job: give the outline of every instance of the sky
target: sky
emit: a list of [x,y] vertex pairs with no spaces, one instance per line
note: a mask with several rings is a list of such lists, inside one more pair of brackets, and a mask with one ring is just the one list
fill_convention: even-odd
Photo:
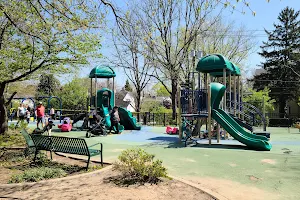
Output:
[[[237,10],[245,10],[245,15],[237,11],[231,13],[228,9],[223,16],[226,20],[230,21],[234,20],[237,25],[244,25],[246,29],[251,31],[256,40],[257,44],[255,49],[256,51],[249,56],[246,65],[246,75],[247,77],[251,76],[254,72],[256,68],[260,68],[257,66],[263,59],[256,53],[259,51],[259,47],[262,43],[262,41],[266,41],[267,39],[264,29],[269,30],[274,30],[273,24],[278,22],[277,18],[281,10],[287,6],[294,8],[296,11],[300,9],[300,4],[299,0],[270,0],[268,3],[267,0],[248,0],[251,10],[243,6],[243,8],[241,3],[237,5]],[[102,47],[101,51],[104,57],[110,57],[113,51],[109,37],[104,33],[103,36]],[[83,69],[80,75],[83,77],[87,77],[91,69],[96,66],[100,64],[109,64],[109,62],[102,61],[104,62],[91,62],[90,66]],[[122,69],[116,69],[117,79],[117,85],[122,86],[124,85],[127,78]],[[120,6],[124,5],[124,0],[115,0],[113,4]],[[114,23],[114,19],[111,15],[108,20],[108,23]],[[251,11],[252,9],[257,15],[253,16]],[[237,0],[231,0],[234,4]]]

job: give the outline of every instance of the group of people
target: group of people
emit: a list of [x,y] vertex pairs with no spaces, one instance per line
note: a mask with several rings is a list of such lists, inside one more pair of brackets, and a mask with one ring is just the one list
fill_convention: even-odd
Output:
[[[49,119],[54,119],[55,117],[55,111],[53,107],[50,110],[50,117],[49,115],[45,115],[45,107],[44,107],[42,102],[39,102],[35,110],[36,121],[37,123],[37,128],[39,128],[39,124],[41,123],[43,128],[47,122],[48,124]],[[32,112],[31,108],[27,105],[25,105],[22,103],[21,103],[17,110],[17,113],[18,121],[16,125],[20,124],[18,123],[25,120],[26,118],[27,123],[29,123]]]
[[17,110],[17,116],[19,120],[18,119],[17,125],[18,125],[20,121],[24,121],[26,118],[27,123],[29,123],[31,115],[31,108],[27,105],[23,105],[25,104],[21,103]]
[[[35,110],[36,121],[37,123],[37,128],[39,128],[39,124],[41,123],[42,125],[42,127],[43,129],[46,123],[46,126],[49,120],[54,120],[55,116],[55,111],[53,107],[50,110],[50,117],[49,115],[45,115],[45,107],[44,107],[42,102],[39,102]],[[27,123],[31,122],[30,121],[31,113],[31,109],[28,105],[24,105],[22,102],[18,108],[17,113],[18,120],[17,125],[18,125],[20,121],[24,121],[26,118]],[[111,126],[109,130],[109,134],[115,127],[115,133],[118,134],[119,132],[119,127],[118,125],[120,121],[118,110],[118,108],[116,105],[112,110],[110,114]]]

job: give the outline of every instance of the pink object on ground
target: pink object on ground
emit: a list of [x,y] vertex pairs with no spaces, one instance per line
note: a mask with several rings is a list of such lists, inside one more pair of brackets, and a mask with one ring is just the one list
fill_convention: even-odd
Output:
[[57,126],[61,129],[62,132],[67,132],[71,131],[72,127],[72,124],[70,122],[70,118],[67,117],[63,119],[63,124]]
[[179,129],[176,127],[172,128],[174,127],[167,126],[166,129],[166,133],[169,134],[178,134]]

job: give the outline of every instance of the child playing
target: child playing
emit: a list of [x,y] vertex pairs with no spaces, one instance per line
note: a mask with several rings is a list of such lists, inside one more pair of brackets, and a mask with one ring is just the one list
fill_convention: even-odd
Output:
[[110,115],[111,125],[109,132],[110,134],[111,132],[115,126],[116,130],[115,134],[119,134],[119,129],[118,125],[120,120],[118,112],[118,108],[119,107],[115,106],[112,111]]
[[30,118],[31,114],[29,110],[27,110],[26,114],[26,118],[28,124],[30,122]]

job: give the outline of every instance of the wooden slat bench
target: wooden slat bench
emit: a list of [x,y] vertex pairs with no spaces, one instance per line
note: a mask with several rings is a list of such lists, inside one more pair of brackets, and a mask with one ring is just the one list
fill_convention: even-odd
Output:
[[[52,160],[52,152],[57,152],[73,154],[82,155],[88,156],[87,166],[86,169],[88,169],[90,161],[90,157],[98,155],[100,155],[101,163],[102,167],[103,165],[103,144],[101,143],[97,143],[93,145],[88,147],[86,142],[84,139],[80,138],[58,137],[60,136],[49,136],[34,134],[29,135],[25,129],[22,132],[23,136],[27,134],[32,140],[34,144],[35,149],[35,153],[34,162],[35,160],[37,155],[40,150],[50,151],[51,158]],[[100,150],[96,149],[91,149],[91,147],[97,146],[95,145],[100,145]],[[28,140],[25,137],[26,141]]]

